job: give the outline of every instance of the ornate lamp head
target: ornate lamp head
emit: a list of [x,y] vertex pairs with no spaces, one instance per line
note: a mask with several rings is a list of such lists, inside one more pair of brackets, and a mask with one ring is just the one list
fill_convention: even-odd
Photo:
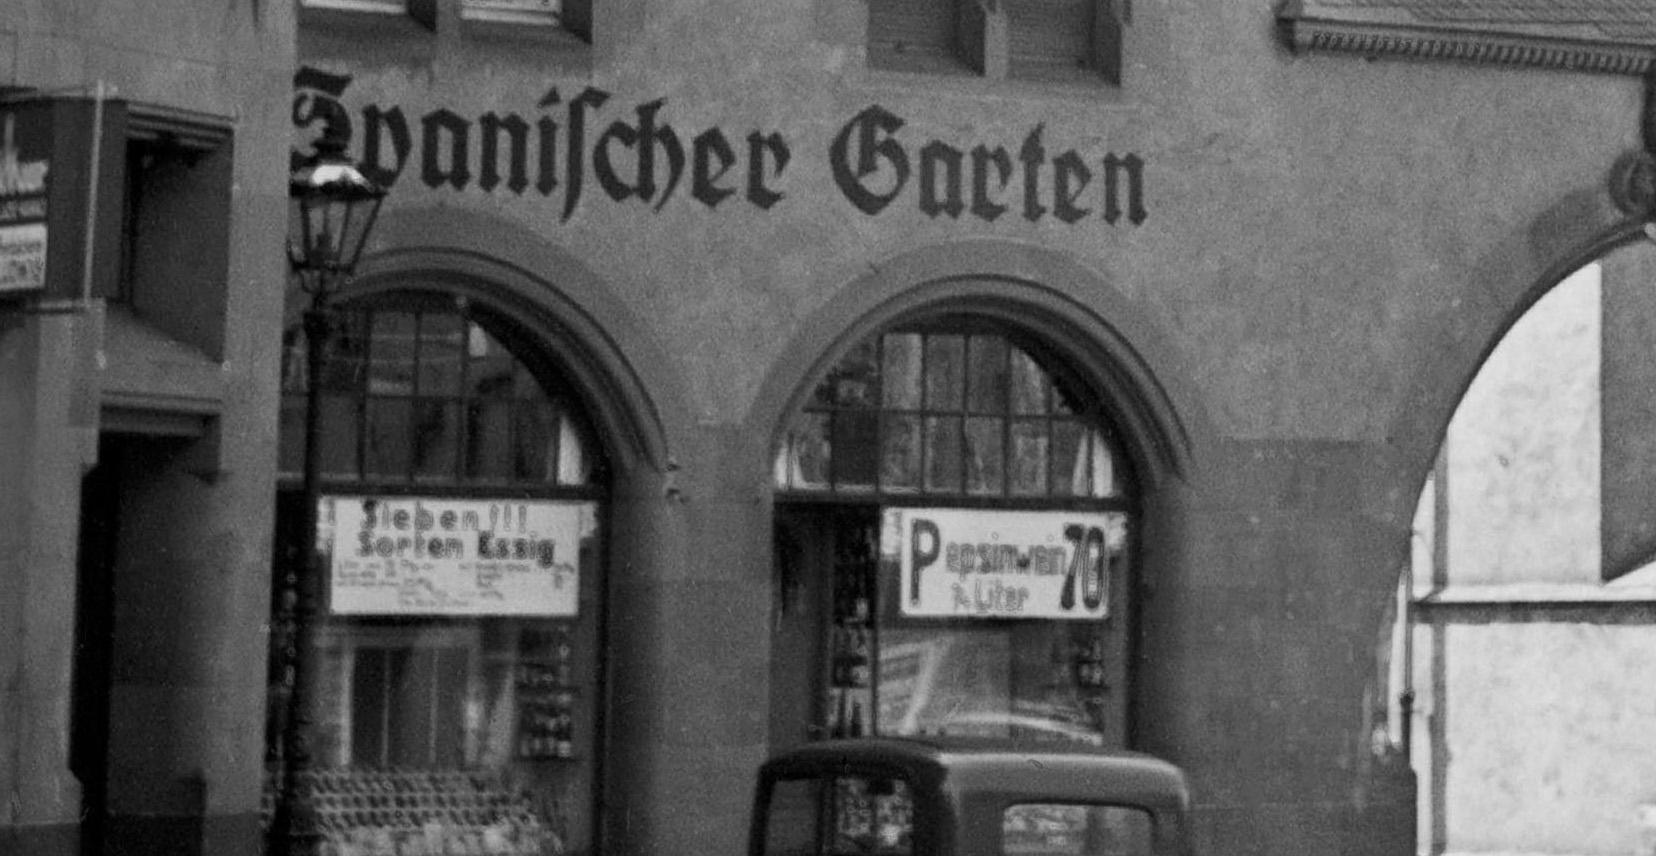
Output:
[[328,134],[316,142],[314,154],[298,166],[290,177],[288,250],[291,269],[299,276],[301,288],[314,297],[325,297],[351,276],[388,190],[362,174],[344,154],[344,140]]

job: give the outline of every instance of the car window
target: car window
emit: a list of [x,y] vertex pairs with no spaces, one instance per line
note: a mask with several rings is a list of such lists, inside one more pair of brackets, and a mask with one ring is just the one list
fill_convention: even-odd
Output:
[[1102,805],[1040,803],[1013,805],[1003,813],[1001,853],[1005,856],[1149,856],[1152,852],[1153,821],[1148,811],[1137,807]]
[[906,856],[912,855],[913,821],[911,790],[901,779],[842,776],[779,780],[769,795],[764,854],[768,856]]

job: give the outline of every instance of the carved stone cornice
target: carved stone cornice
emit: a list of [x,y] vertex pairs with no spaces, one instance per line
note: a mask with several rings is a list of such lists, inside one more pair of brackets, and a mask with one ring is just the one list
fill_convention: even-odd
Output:
[[1324,51],[1428,60],[1442,60],[1625,75],[1641,75],[1651,66],[1656,50],[1656,34],[1651,38],[1616,38],[1591,25],[1560,26],[1497,19],[1450,21],[1424,19],[1398,4],[1386,8],[1318,3],[1313,0],[1288,0],[1279,8],[1278,21],[1290,46],[1297,52]]

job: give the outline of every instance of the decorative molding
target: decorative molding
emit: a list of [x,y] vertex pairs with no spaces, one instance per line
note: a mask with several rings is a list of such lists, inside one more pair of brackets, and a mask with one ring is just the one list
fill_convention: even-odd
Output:
[[1428,60],[1441,60],[1622,75],[1641,75],[1651,67],[1656,45],[1627,42],[1537,36],[1474,30],[1464,30],[1301,17],[1285,11],[1280,20],[1293,50],[1356,53],[1371,57],[1388,56]]

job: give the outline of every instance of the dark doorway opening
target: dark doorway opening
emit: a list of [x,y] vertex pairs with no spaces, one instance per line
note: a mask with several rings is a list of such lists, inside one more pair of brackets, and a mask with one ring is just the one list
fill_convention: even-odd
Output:
[[113,596],[116,549],[119,529],[121,480],[119,464],[128,441],[106,436],[100,443],[98,464],[83,476],[79,514],[79,535],[73,665],[70,764],[82,787],[82,808],[80,816],[80,852],[85,856],[102,856],[109,835],[108,775],[111,669],[113,646]]

